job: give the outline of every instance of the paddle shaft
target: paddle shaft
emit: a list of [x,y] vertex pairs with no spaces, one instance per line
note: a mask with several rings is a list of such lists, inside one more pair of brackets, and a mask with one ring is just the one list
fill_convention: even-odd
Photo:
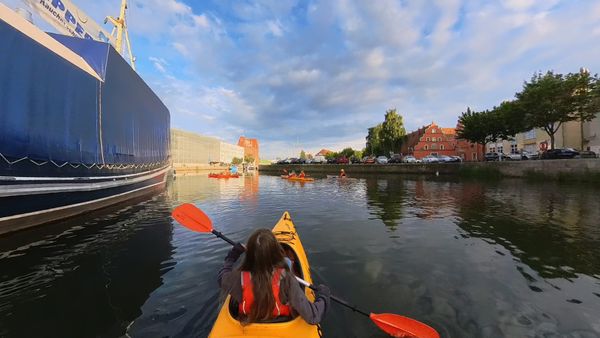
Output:
[[[331,295],[330,298],[334,301],[341,305],[345,306],[351,309],[355,312],[359,313],[365,316],[370,317],[370,315],[347,302],[335,296]],[[316,287],[312,284],[310,284],[304,280],[296,276],[297,281],[301,284],[315,291],[317,291],[317,287]]]
[[236,244],[236,243],[224,235],[220,232],[214,229],[213,228],[211,232],[216,236],[224,240],[233,246],[237,245]]
[[[370,318],[370,315],[345,301],[332,295],[329,297],[334,301],[353,310],[354,311]],[[211,232],[216,236],[224,240],[233,246],[237,245],[236,243],[220,232],[214,229]],[[301,284],[317,292],[317,287],[300,278],[296,276],[297,281]]]

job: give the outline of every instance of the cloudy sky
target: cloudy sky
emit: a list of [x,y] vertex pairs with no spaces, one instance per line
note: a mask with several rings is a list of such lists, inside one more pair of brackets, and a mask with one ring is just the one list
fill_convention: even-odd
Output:
[[[403,115],[406,128],[410,131],[433,121],[448,127],[455,126],[459,114],[469,106],[475,109],[490,108],[505,99],[509,99],[535,71],[576,72],[581,66],[600,73],[600,0],[517,0],[495,1],[442,0],[434,1],[412,0],[310,0],[306,1],[288,0],[130,0],[129,27],[139,72],[170,109],[173,127],[216,136],[233,143],[242,135],[259,138],[262,158],[297,156],[301,148],[313,153],[321,148],[339,150],[346,145],[362,149],[368,127],[381,122],[386,109],[395,107]],[[77,4],[100,24],[106,15],[117,16],[120,0],[74,0]],[[21,4],[19,0],[0,0],[11,7]]]

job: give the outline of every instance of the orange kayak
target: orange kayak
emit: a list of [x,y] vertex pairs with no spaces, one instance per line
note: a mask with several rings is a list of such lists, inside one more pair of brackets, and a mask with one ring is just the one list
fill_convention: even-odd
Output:
[[211,173],[207,176],[210,178],[226,178],[224,179],[233,178],[239,178],[239,174],[231,175],[215,174]]
[[289,177],[286,179],[292,181],[307,182],[311,182],[315,180],[314,178],[306,177],[302,178],[298,177]]

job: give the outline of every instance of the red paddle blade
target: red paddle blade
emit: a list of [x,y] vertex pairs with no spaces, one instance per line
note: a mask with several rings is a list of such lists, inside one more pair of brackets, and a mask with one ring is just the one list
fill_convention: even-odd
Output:
[[429,326],[416,320],[399,315],[386,313],[380,314],[375,314],[371,313],[370,318],[377,326],[390,335],[394,337],[413,338],[440,338],[440,337],[437,331]]
[[194,205],[189,203],[185,203],[175,208],[172,212],[172,217],[184,226],[194,231],[201,232],[212,232],[213,228],[211,219],[201,210]]

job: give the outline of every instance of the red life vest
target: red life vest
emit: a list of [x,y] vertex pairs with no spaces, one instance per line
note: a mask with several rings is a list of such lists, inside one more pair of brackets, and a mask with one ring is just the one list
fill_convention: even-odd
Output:
[[[251,279],[251,273],[248,271],[241,271],[242,301],[239,305],[239,312],[248,315],[254,300],[253,287]],[[272,289],[275,300],[275,306],[272,313],[273,318],[281,316],[291,316],[291,309],[289,305],[282,304],[279,297],[281,274],[284,269],[278,269],[273,273],[272,282]]]

